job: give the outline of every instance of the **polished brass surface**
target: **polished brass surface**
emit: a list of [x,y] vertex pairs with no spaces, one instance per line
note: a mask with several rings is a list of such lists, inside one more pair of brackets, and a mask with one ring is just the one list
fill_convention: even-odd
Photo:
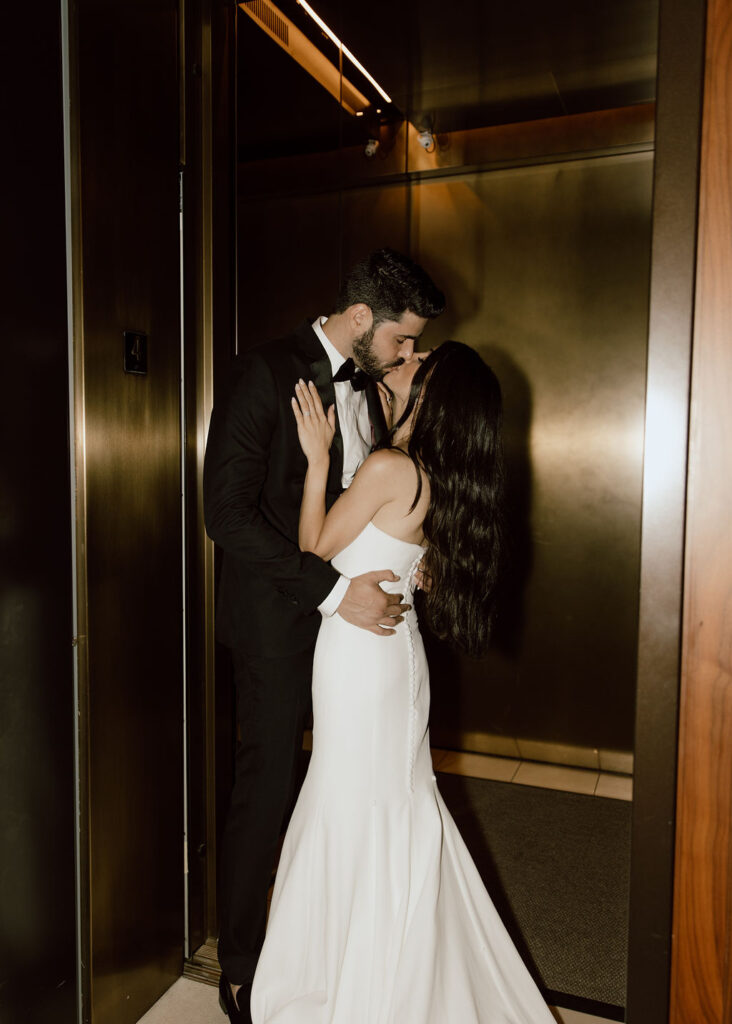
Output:
[[71,7],[67,4],[64,14],[68,32],[65,57],[67,70],[66,149],[66,194],[69,325],[70,376],[72,405],[70,409],[74,500],[74,573],[76,625],[75,647],[77,686],[77,713],[78,861],[78,965],[81,1017],[83,1024],[89,1024],[91,1011],[91,924],[89,780],[89,688],[87,554],[86,532],[87,518],[86,504],[87,488],[85,434],[85,372],[84,349],[80,126],[79,95],[78,22]]
[[478,663],[434,648],[433,738],[439,746],[465,729],[596,747],[631,750],[634,701],[650,208],[651,155],[641,154],[497,172],[421,183],[412,196],[412,250],[442,284],[449,298],[449,309],[425,336],[425,345],[453,336],[476,346],[495,369],[504,388],[509,510],[508,531],[513,553],[491,655]]
[[580,153],[591,155],[614,155],[651,148],[654,131],[655,104],[651,102],[627,107],[581,113],[514,124],[480,127],[436,135],[433,149],[427,150],[420,144],[418,131],[409,123],[406,164],[410,174],[424,176],[445,174],[453,169],[463,174],[468,168],[493,169],[503,164],[507,166],[541,163],[551,159],[574,158]]
[[665,0],[661,7],[656,164],[654,194],[645,429],[646,443],[643,491],[637,692],[635,728],[635,773],[630,891],[628,1009],[630,1024],[664,1024],[668,1021],[671,944],[671,895],[673,886],[677,740],[682,622],[682,595],[686,508],[688,423],[695,293],[700,122],[705,60],[705,1]]
[[589,110],[605,109],[651,100],[655,93],[657,20],[658,0],[619,0],[611,4],[589,4],[567,0],[555,0],[550,4],[527,1],[520,4],[489,5],[476,0],[457,0],[450,4],[448,18],[442,0],[416,0],[420,23],[416,46],[411,101],[415,109],[434,112],[437,131],[475,124],[508,123]]
[[3,12],[0,57],[6,81],[23,84],[3,91],[3,123],[7,154],[3,164],[3,290],[2,313],[3,387],[0,421],[3,450],[0,465],[0,1008],[0,1022],[76,1024],[78,1012],[76,918],[73,624],[65,214],[61,5],[55,0],[43,0],[37,5],[14,5]]
[[[349,266],[372,248],[386,244],[405,250],[408,246],[409,189],[404,183],[377,189],[355,189],[345,193],[267,199],[242,197],[239,208],[242,234],[253,241],[251,245],[239,245],[239,286],[241,305],[238,341],[242,349],[287,332],[300,320],[322,314],[330,309],[338,284],[340,266]],[[273,289],[283,288],[283,294],[276,298]]]
[[250,200],[242,194],[239,209],[239,319],[238,342],[240,350],[286,332],[308,315],[314,317],[328,308],[337,289],[339,272],[340,198],[336,192],[315,196]]
[[651,149],[653,144],[655,104],[649,103],[635,106],[513,124],[468,129],[438,136],[434,150],[428,152],[419,144],[416,128],[406,121],[382,129],[382,143],[378,159],[367,159],[363,146],[345,146],[339,150],[321,153],[306,153],[273,159],[252,159],[239,164],[239,186],[242,196],[252,200],[255,196],[297,194],[363,187],[378,180],[400,181],[408,173],[411,180],[454,172],[462,175],[468,169],[483,170],[546,162],[563,158],[575,159],[578,155],[609,155]]
[[344,272],[370,251],[380,246],[388,245],[402,251],[408,251],[412,191],[407,184],[396,183],[375,190],[370,188],[353,188],[342,193],[340,211],[340,263]]
[[[133,1024],[178,975],[182,956],[182,640],[180,564],[179,295],[177,180],[179,145],[176,11],[171,4],[162,12],[141,1],[118,8],[88,0],[75,7],[77,90],[72,115],[79,142],[73,172],[79,200],[74,206],[76,408],[79,566],[79,598],[87,625],[86,647],[80,645],[83,828],[87,829],[87,862],[82,895],[88,951],[83,963],[88,998],[83,1015],[93,1024]],[[146,376],[124,374],[122,364],[123,331],[132,329],[149,335],[149,370]]]
[[[218,164],[230,161],[230,147],[217,136],[217,122],[227,125],[230,115],[230,77],[233,60],[233,37],[226,37],[233,23],[234,9],[217,8],[215,17],[207,0],[185,3],[186,31],[185,63],[187,160],[184,175],[184,265],[186,392],[186,427],[188,616],[187,627],[188,673],[187,733],[188,737],[188,915],[189,955],[216,932],[216,801],[217,757],[226,745],[216,743],[216,702],[214,672],[214,570],[213,545],[205,533],[202,504],[202,475],[205,444],[213,401],[214,293],[228,275],[223,269],[218,284],[214,282],[214,260],[222,247],[230,258],[225,236],[214,245],[214,199],[226,206],[227,220],[233,203],[226,190],[227,172],[221,173]],[[220,173],[220,193],[214,187],[214,171]],[[222,334],[230,344],[232,331],[222,328]],[[215,75],[213,65],[214,51],[220,57]],[[229,311],[230,301],[221,303]]]

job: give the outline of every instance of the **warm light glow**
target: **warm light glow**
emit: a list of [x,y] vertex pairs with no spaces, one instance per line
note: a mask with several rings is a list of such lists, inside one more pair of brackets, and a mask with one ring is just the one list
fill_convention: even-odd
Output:
[[350,82],[347,76],[270,0],[246,0],[238,5],[267,35],[338,101],[344,110],[353,115],[370,107],[372,102]]
[[305,0],[297,0],[298,4],[305,10],[321,29],[334,43],[351,62],[367,79],[374,87],[388,104],[392,102],[390,97],[355,57],[352,53],[341,41]]

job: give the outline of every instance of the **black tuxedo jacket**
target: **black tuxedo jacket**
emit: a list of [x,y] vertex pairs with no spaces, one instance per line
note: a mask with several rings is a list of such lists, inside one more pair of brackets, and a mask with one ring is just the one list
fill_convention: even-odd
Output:
[[[299,444],[291,402],[298,377],[315,382],[325,408],[335,402],[330,362],[311,325],[307,321],[293,334],[248,351],[233,361],[227,398],[214,409],[207,443],[204,467],[204,514],[207,533],[224,552],[217,599],[216,637],[228,646],[242,649],[255,656],[275,656],[302,651],[313,642],[321,620],[317,609],[338,580],[337,570],[312,553],[301,552],[297,546],[299,510],[307,463]],[[325,499],[329,509],[341,492],[343,442],[337,422]],[[377,441],[385,425],[374,383],[367,390],[367,400]]]

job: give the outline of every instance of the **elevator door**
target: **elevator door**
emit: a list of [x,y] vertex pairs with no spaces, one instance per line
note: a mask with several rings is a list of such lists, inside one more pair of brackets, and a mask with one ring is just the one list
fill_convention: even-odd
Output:
[[133,1024],[180,973],[183,951],[183,725],[180,473],[180,314],[178,193],[179,139],[178,25],[175,3],[134,0],[121,5],[101,0],[79,0],[71,19],[72,133],[78,131],[78,149],[72,149],[73,250],[77,301],[74,307],[80,628],[81,762],[82,823],[82,956],[86,1019],[99,1024]]

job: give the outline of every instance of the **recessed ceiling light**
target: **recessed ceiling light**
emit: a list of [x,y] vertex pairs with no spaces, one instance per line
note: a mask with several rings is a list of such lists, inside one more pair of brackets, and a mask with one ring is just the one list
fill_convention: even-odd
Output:
[[354,115],[364,111],[371,106],[371,102],[307,36],[270,0],[245,0],[238,5],[264,32],[309,74],[324,87],[349,114]]
[[370,74],[328,26],[305,0],[297,0],[297,3],[303,8],[322,30],[375,88],[388,104],[392,102],[391,98],[386,92]]

